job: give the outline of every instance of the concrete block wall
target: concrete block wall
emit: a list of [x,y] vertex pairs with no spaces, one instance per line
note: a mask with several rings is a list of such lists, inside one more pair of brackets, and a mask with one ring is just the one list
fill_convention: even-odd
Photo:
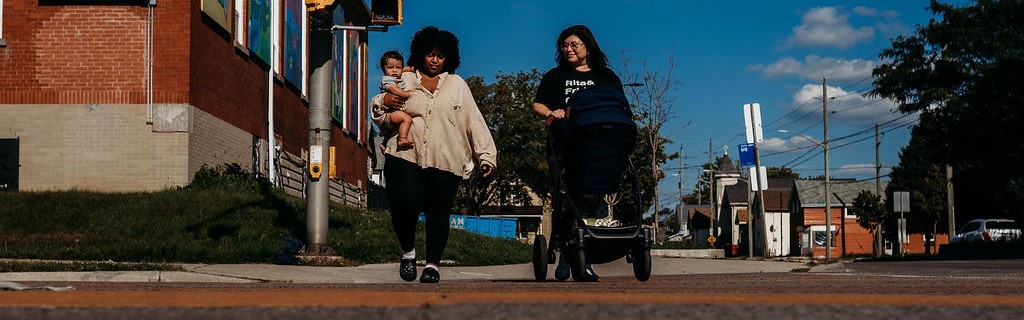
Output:
[[188,132],[153,132],[146,122],[146,107],[137,105],[82,104],[78,105],[0,105],[0,138],[18,138],[20,142],[20,190],[26,191],[66,190],[73,189],[109,192],[149,191],[183,185],[189,181],[188,168]]
[[244,170],[253,171],[253,135],[205,112],[188,105],[187,113],[189,117],[189,139],[188,144],[190,152],[189,157],[188,170],[190,177],[204,165],[212,167],[222,164],[238,163]]

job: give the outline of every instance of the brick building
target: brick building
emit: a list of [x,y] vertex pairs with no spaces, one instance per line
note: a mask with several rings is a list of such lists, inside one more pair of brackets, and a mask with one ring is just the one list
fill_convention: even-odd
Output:
[[[365,206],[368,181],[366,103],[367,31],[329,31],[334,24],[367,26],[371,17],[365,0],[337,0],[326,8],[308,11],[304,0],[65,1],[0,0],[0,87],[0,185],[0,189],[30,191],[79,189],[109,192],[148,191],[186,185],[201,166],[234,163],[269,178],[293,194],[303,194],[309,137],[309,75],[326,60],[333,60],[331,145],[337,149],[337,177],[331,180],[332,200]],[[268,147],[272,140],[278,147],[272,152]]]

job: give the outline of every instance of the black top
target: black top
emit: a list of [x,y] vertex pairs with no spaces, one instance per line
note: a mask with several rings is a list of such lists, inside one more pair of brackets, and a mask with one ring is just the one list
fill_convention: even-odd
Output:
[[621,81],[615,73],[607,69],[593,69],[587,72],[582,72],[572,69],[560,68],[556,67],[545,73],[539,85],[536,97],[534,102],[546,104],[551,110],[564,109],[567,101],[572,94],[578,90],[594,86],[607,86],[616,88],[620,91],[623,91]]
[[[565,109],[567,100],[578,90],[596,86],[606,86],[615,88],[619,91],[623,91],[622,83],[618,76],[609,69],[593,69],[586,72],[582,72],[572,69],[555,67],[547,72],[542,78],[534,102],[546,104],[550,110]],[[563,120],[559,120],[549,125],[548,129],[552,135],[554,146],[561,146],[564,133],[564,127]]]

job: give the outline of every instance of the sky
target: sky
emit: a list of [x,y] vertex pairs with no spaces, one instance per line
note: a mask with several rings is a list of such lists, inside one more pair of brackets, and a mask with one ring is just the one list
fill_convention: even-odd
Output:
[[[715,158],[727,153],[734,160],[739,160],[738,145],[746,143],[743,104],[759,103],[764,139],[758,146],[763,166],[787,167],[805,177],[824,175],[822,80],[827,82],[830,177],[851,179],[875,179],[875,124],[880,126],[879,154],[883,179],[898,162],[900,149],[906,145],[911,127],[917,123],[917,114],[901,115],[890,101],[862,96],[871,89],[871,69],[880,64],[879,53],[900,35],[908,36],[935,16],[927,9],[928,0],[872,1],[664,1],[644,0],[546,1],[403,1],[403,23],[384,32],[369,33],[369,59],[371,66],[384,51],[397,50],[407,56],[409,42],[415,32],[428,24],[453,32],[460,40],[462,65],[456,72],[464,77],[480,76],[490,83],[496,74],[536,69],[542,72],[555,66],[555,40],[562,29],[579,23],[589,26],[612,66],[624,79],[622,61],[645,62],[650,69],[667,70],[670,58],[674,63],[671,76],[676,83],[670,92],[672,117],[663,127],[662,135],[673,141],[666,146],[667,153],[683,151],[683,193],[691,193],[710,151]],[[680,160],[671,160],[662,167],[667,177],[658,185],[661,207],[674,207],[679,195]],[[381,71],[371,68],[369,75],[372,80]],[[802,134],[780,133],[780,128]],[[966,1],[952,0],[952,4],[963,5]]]

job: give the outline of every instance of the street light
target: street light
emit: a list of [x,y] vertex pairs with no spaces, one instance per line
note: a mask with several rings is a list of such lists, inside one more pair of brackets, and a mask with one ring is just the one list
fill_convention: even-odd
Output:
[[826,237],[826,261],[831,259],[832,242],[831,231],[831,209],[829,197],[831,193],[830,187],[829,166],[829,149],[827,137],[823,142],[819,143],[808,136],[799,132],[781,129],[777,132],[784,133],[790,133],[801,137],[823,148],[824,152],[824,175],[825,181],[824,185],[825,191],[824,195],[825,199],[825,215]]

